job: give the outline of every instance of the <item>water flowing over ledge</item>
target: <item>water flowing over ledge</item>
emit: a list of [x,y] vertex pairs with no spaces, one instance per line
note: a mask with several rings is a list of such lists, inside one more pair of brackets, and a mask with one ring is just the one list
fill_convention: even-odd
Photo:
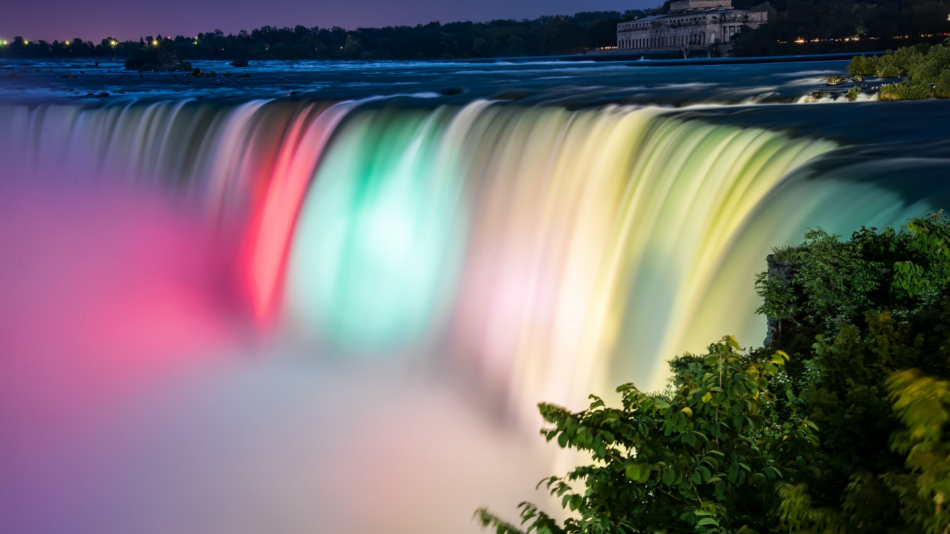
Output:
[[244,308],[263,332],[290,337],[361,360],[428,352],[466,372],[528,422],[539,399],[575,406],[591,391],[603,393],[625,380],[650,390],[662,386],[666,358],[732,332],[751,345],[762,335],[751,280],[769,247],[800,236],[804,224],[847,230],[863,224],[892,224],[928,208],[926,203],[909,206],[898,195],[870,184],[805,179],[809,163],[837,148],[834,143],[750,127],[743,128],[676,118],[657,108],[612,107],[571,111],[555,107],[525,107],[484,101],[425,109],[376,104],[275,100],[232,105],[184,101],[107,106],[55,105],[0,107],[0,151],[20,180],[129,184],[164,191],[238,243],[231,258]]
[[461,97],[316,100],[299,97],[260,100],[198,99],[0,104],[0,374],[0,472],[0,530],[16,532],[258,533],[262,531],[365,532],[463,532],[478,505],[504,511],[520,500],[543,501],[529,489],[540,477],[560,470],[536,435],[538,400],[580,407],[589,392],[607,393],[623,381],[651,390],[663,386],[666,359],[731,333],[750,346],[765,334],[752,283],[771,247],[799,239],[807,225],[845,234],[863,225],[890,226],[950,202],[945,144],[903,125],[906,114],[942,118],[939,103],[663,108],[550,102],[549,94],[514,102]]

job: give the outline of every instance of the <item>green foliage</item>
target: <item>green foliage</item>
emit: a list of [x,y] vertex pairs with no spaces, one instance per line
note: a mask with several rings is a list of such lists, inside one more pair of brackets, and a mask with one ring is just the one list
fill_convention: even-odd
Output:
[[762,304],[757,308],[756,313],[775,319],[793,319],[796,312],[795,306],[797,299],[793,286],[787,281],[777,277],[770,277],[768,271],[757,274],[755,284],[757,293],[762,299]]
[[[782,529],[812,532],[937,532],[947,526],[946,519],[934,519],[934,494],[919,490],[909,446],[893,446],[910,438],[901,429],[908,416],[893,403],[896,385],[910,383],[896,378],[902,369],[917,368],[936,377],[950,377],[950,301],[946,292],[950,281],[950,222],[941,212],[908,221],[900,231],[862,228],[847,242],[819,230],[806,233],[805,254],[794,275],[789,341],[778,346],[807,364],[802,368],[786,367],[793,392],[773,408],[778,420],[806,416],[820,428],[820,452],[815,463],[821,475],[811,482],[790,483],[780,489]],[[772,377],[771,390],[778,391],[782,386]]]
[[942,73],[937,79],[934,86],[934,95],[939,98],[950,98],[950,70]]
[[889,474],[885,480],[894,491],[901,494],[904,507],[902,512],[907,523],[917,525],[923,532],[945,532],[950,526],[950,506],[944,506],[950,494],[950,445],[945,430],[950,419],[950,382],[923,376],[915,369],[892,374],[887,383],[890,397],[894,402],[894,409],[904,426],[902,430],[893,435],[891,441],[892,449],[906,456],[905,465],[910,472],[903,474]]
[[888,310],[896,317],[903,318],[925,306],[935,305],[941,299],[944,289],[950,282],[950,219],[941,212],[909,220],[899,232],[889,227],[878,234],[877,229],[863,227],[845,241],[820,229],[809,230],[799,250],[800,265],[788,286],[781,280],[770,280],[767,273],[759,273],[756,284],[763,303],[758,312],[774,318],[795,318],[796,323],[823,328],[833,336],[839,324],[857,324],[866,312]]
[[[930,55],[916,47],[902,47],[895,52],[888,50],[885,54],[878,56],[854,56],[848,66],[849,71],[852,75],[869,76],[876,76],[882,78],[895,78],[912,74],[922,64],[928,63],[925,59]],[[941,51],[933,55],[936,58],[940,56],[945,47],[935,47],[934,50]],[[940,63],[935,59],[935,66]]]
[[[894,361],[879,360],[885,372],[871,372],[879,377],[887,376],[883,384],[887,394],[879,389],[880,383],[869,389],[863,379],[860,385],[849,385],[850,397],[841,399],[838,421],[826,421],[821,432],[823,453],[839,450],[822,463],[822,479],[810,489],[806,483],[787,484],[780,488],[781,529],[806,532],[898,532],[941,533],[950,529],[950,510],[945,506],[950,490],[950,443],[944,433],[950,418],[950,382],[924,376],[916,369],[886,372],[887,364],[900,365],[914,349],[902,344],[887,316],[878,321],[887,331],[876,330],[867,347],[897,341]],[[852,467],[846,480],[833,481],[834,475],[842,476],[833,462],[842,458],[863,464],[858,468]],[[865,364],[851,362],[851,369],[866,379]],[[843,449],[839,443],[828,443],[850,433],[850,439]],[[838,433],[830,431],[835,423],[849,427]]]
[[909,67],[907,73],[915,82],[924,83],[935,83],[942,73],[950,72],[950,47],[940,46],[930,48],[928,53],[922,56]]
[[800,245],[786,244],[786,245],[774,247],[772,249],[771,259],[776,263],[782,265],[796,265],[800,264],[804,256],[806,249]]
[[863,228],[844,241],[819,229],[808,231],[803,245],[776,248],[757,284],[765,302],[760,310],[788,321],[789,334],[773,347],[741,352],[732,337],[710,346],[706,355],[685,354],[670,361],[673,376],[663,394],[646,394],[629,385],[621,386],[622,408],[609,408],[596,396],[588,409],[577,413],[542,403],[540,412],[551,426],[541,432],[548,440],[589,454],[593,463],[541,482],[574,514],[562,524],[530,503],[521,503],[521,526],[507,523],[483,509],[476,514],[482,525],[503,533],[537,532],[550,534],[636,532],[787,532],[834,534],[947,533],[950,529],[950,440],[946,434],[950,426],[950,222],[941,212],[909,220],[900,230]]
[[922,53],[915,47],[903,47],[894,52],[889,50],[883,55],[877,57],[878,65],[878,77],[889,78],[904,76],[908,75],[924,57]]
[[854,56],[848,66],[849,73],[853,76],[876,76],[878,68],[876,58],[872,56]]
[[[765,440],[767,422],[760,409],[772,396],[768,389],[768,378],[779,374],[788,356],[778,351],[770,360],[742,354],[735,340],[727,336],[701,357],[689,356],[677,362],[676,388],[669,400],[637,390],[631,383],[620,387],[622,408],[611,408],[595,395],[589,409],[574,413],[554,405],[540,404],[541,415],[553,426],[541,432],[548,441],[589,453],[594,463],[542,481],[564,508],[577,513],[560,525],[528,502],[520,505],[522,522],[528,532],[571,533],[603,533],[661,531],[722,532],[767,531],[777,518],[768,512],[778,503],[775,487],[782,481],[811,471],[806,458],[817,445],[814,425],[805,419]],[[519,530],[482,509],[477,513],[481,524],[509,534]],[[579,482],[585,490],[574,491]]]
[[855,86],[847,91],[845,95],[846,99],[850,101],[855,101],[858,97],[861,91],[859,87]]
[[[904,47],[877,57],[865,56],[855,56],[847,67],[851,74],[857,76],[876,76],[882,78],[894,78],[909,75],[910,80],[882,86],[879,95],[879,100],[909,100],[924,99],[933,97],[950,98],[950,45],[936,45],[923,44],[913,47]],[[847,96],[850,100],[856,99],[857,91],[852,98],[850,90]]]
[[917,100],[929,98],[933,96],[933,90],[929,84],[906,80],[899,83],[885,85],[881,87],[879,94],[879,100],[886,101],[909,100]]

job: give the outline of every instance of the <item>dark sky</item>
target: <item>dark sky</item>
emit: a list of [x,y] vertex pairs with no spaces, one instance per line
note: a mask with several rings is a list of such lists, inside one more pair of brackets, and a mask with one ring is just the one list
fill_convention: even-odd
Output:
[[331,0],[0,0],[0,39],[10,40],[18,34],[29,40],[99,39],[109,36],[125,39],[148,35],[191,35],[219,28],[226,33],[268,25],[279,26],[342,26],[348,29],[393,25],[413,25],[434,20],[445,22],[463,20],[483,21],[499,18],[534,18],[541,15],[570,14],[580,11],[633,9],[660,5],[661,0]]

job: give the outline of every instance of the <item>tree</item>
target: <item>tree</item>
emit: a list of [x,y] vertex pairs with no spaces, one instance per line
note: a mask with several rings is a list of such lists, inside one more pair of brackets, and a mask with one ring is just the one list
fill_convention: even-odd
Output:
[[765,303],[759,311],[786,323],[786,332],[769,347],[741,353],[731,337],[711,346],[705,356],[684,355],[669,362],[674,375],[665,393],[647,395],[629,384],[621,387],[622,408],[609,408],[596,396],[588,409],[577,413],[547,404],[540,405],[543,418],[552,426],[541,432],[550,441],[588,453],[595,462],[541,482],[575,515],[561,523],[529,502],[520,504],[522,527],[503,521],[483,508],[476,513],[481,524],[503,534],[525,531],[551,534],[684,531],[699,532],[782,531],[821,534],[936,534],[950,531],[950,408],[950,221],[941,212],[909,220],[901,229],[862,228],[846,240],[818,229],[807,232],[804,244],[779,248],[770,257],[770,271],[758,276],[757,285]]
[[[808,458],[817,445],[814,424],[803,419],[785,433],[770,432],[760,407],[771,398],[767,380],[783,367],[788,356],[778,351],[770,360],[760,353],[742,354],[734,338],[728,337],[710,347],[705,357],[686,356],[673,367],[680,370],[669,398],[643,393],[630,384],[620,386],[622,408],[610,408],[595,395],[589,408],[576,414],[555,405],[540,404],[543,419],[554,426],[541,431],[548,441],[556,440],[559,446],[588,452],[595,462],[542,481],[553,494],[561,498],[562,506],[580,515],[561,524],[529,502],[519,505],[523,525],[540,533],[596,533],[674,531],[717,532],[767,531],[778,518],[770,510],[777,510],[777,484],[784,479],[800,480],[809,473]],[[476,513],[483,526],[492,526],[500,533],[518,533],[518,528],[483,509]],[[582,481],[585,491],[576,493],[572,486]]]
[[[759,277],[758,285],[765,302],[761,311],[783,317],[787,330],[774,346],[791,353],[793,362],[804,362],[803,366],[789,365],[786,369],[790,376],[789,403],[775,408],[786,411],[793,398],[800,401],[794,408],[820,427],[820,453],[815,464],[821,475],[810,483],[791,484],[783,488],[782,516],[785,528],[814,532],[923,532],[919,518],[926,516],[912,487],[916,478],[905,457],[909,447],[893,447],[894,442],[909,443],[902,429],[908,415],[893,403],[894,384],[907,384],[903,370],[915,368],[939,379],[950,378],[950,294],[950,221],[941,213],[935,213],[908,221],[900,230],[863,228],[846,241],[820,230],[808,231],[804,244],[777,252],[793,263],[788,279]],[[804,379],[805,368],[817,370],[817,377]],[[773,379],[771,389],[778,393],[781,387]]]

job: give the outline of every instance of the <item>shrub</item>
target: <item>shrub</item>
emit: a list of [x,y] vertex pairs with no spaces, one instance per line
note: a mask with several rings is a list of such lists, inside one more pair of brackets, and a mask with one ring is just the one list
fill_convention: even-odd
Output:
[[849,73],[853,76],[875,76],[878,71],[877,58],[870,56],[854,56],[848,66]]
[[933,96],[933,90],[930,84],[905,80],[905,81],[894,84],[888,84],[881,87],[879,94],[879,100],[887,101],[927,99]]
[[880,58],[882,70],[887,69],[892,69],[898,73],[898,76],[908,75],[917,63],[924,57],[922,53],[915,48],[911,47],[899,48],[895,53],[890,53],[890,51]]
[[787,245],[773,247],[771,257],[772,261],[781,265],[796,265],[801,263],[805,253],[805,249],[802,245],[785,244]]
[[939,98],[950,98],[950,69],[949,71],[944,72],[938,77],[934,86],[934,95]]
[[935,83],[942,73],[950,72],[950,47],[937,46],[931,48],[929,54],[915,64],[908,72],[909,76],[916,82],[927,83]]
[[[950,40],[947,45],[904,47],[895,52],[889,51],[885,54],[876,58],[860,56],[853,57],[848,67],[849,71],[854,77],[873,74],[881,78],[895,78],[907,75],[911,80],[883,86],[879,94],[879,100],[909,100],[929,98],[935,96],[942,98],[950,98],[950,45]],[[845,95],[848,100],[856,100],[858,91],[850,91]]]
[[[778,352],[770,359],[749,358],[741,353],[735,340],[729,337],[709,347],[707,355],[692,358],[678,377],[680,385],[669,400],[640,392],[631,383],[620,387],[622,408],[610,408],[595,395],[588,409],[574,413],[554,405],[540,404],[540,412],[551,427],[542,431],[547,440],[588,453],[595,462],[542,481],[565,507],[580,516],[568,518],[562,526],[530,502],[518,505],[528,532],[608,534],[619,532],[675,531],[716,532],[768,531],[777,521],[777,484],[784,479],[796,481],[813,472],[807,457],[817,444],[814,425],[804,419],[773,439],[763,438],[765,421],[759,409],[772,395],[767,389],[769,377],[778,373],[788,357]],[[517,533],[521,530],[481,508],[476,514],[484,527],[493,526],[498,533]],[[584,483],[584,491],[574,491],[575,483]]]
[[[759,294],[764,300],[759,312],[774,317],[794,317],[796,324],[817,328],[817,332],[835,336],[841,324],[859,325],[866,312],[888,310],[897,318],[902,319],[926,307],[936,305],[944,296],[945,289],[950,283],[950,219],[941,212],[911,219],[898,231],[890,227],[879,233],[875,228],[864,227],[853,233],[849,241],[841,241],[840,236],[827,233],[820,228],[806,231],[804,243],[797,248],[801,263],[789,285],[775,279],[771,283],[766,273],[760,274]],[[775,310],[774,315],[764,310]]]
[[922,366],[926,375],[949,376],[946,332],[950,331],[950,304],[944,303],[936,318],[927,314],[899,324],[886,312],[867,315],[868,330],[864,333],[849,326],[831,342],[821,339],[815,347],[822,376],[808,398],[809,411],[820,429],[820,478],[814,483],[789,484],[780,489],[783,530],[821,532],[945,532],[950,526],[950,514],[940,506],[948,488],[950,445],[944,440],[943,429],[950,417],[946,407],[950,404],[949,383],[922,377],[919,371],[901,371]]

